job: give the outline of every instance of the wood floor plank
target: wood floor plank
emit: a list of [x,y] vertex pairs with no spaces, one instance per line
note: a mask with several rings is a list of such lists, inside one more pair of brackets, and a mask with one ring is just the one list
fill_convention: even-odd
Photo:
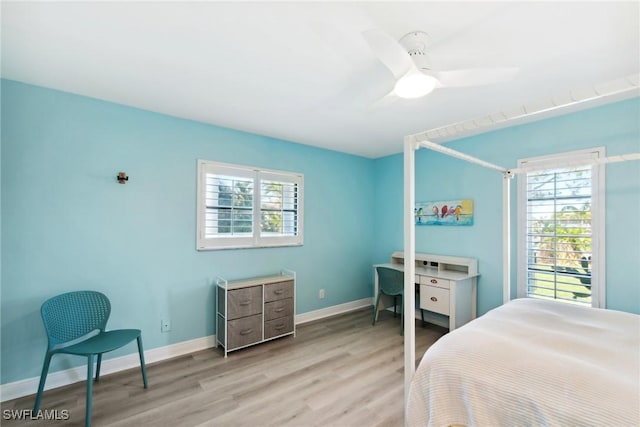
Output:
[[[375,326],[371,326],[372,308],[298,325],[296,337],[291,336],[232,352],[224,359],[222,349],[208,349],[147,366],[149,389],[143,389],[139,368],[104,376],[94,387],[93,426],[228,426],[232,427],[255,426],[346,426],[371,427],[402,426],[404,412],[403,337],[399,334],[400,318],[386,311],[381,312]],[[81,382],[44,393],[42,409],[68,410],[72,418],[67,421],[42,421],[37,425],[80,426],[84,424],[85,383]],[[417,362],[428,347],[445,333],[446,329],[431,325],[422,328],[418,322],[416,326],[416,358]],[[3,403],[3,409],[31,409],[34,395]],[[34,425],[32,421],[3,419],[2,426]]]

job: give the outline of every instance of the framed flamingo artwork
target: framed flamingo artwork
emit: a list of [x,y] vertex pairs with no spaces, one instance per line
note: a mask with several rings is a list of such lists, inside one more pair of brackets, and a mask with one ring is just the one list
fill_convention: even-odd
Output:
[[414,211],[416,225],[434,225],[457,226],[469,226],[473,225],[474,213],[472,199],[459,199],[433,202],[417,202]]

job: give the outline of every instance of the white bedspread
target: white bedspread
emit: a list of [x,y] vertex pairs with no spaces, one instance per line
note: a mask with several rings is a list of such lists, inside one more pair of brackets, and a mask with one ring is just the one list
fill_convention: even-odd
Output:
[[493,310],[464,326],[444,336],[428,349],[421,361],[411,384],[406,417],[409,426],[447,426],[456,424],[471,426],[640,426],[640,316],[617,311],[597,309],[527,298],[515,300]]

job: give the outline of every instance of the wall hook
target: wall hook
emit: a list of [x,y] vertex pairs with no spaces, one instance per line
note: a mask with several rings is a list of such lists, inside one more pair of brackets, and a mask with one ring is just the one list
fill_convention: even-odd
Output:
[[116,178],[120,184],[125,184],[129,179],[125,172],[119,172]]

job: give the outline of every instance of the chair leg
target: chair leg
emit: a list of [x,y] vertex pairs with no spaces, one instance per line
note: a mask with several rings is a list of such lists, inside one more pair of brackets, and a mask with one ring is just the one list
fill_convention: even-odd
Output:
[[100,372],[102,357],[102,353],[101,353],[97,355],[97,363],[96,368],[95,381],[99,381]]
[[40,407],[41,401],[46,379],[48,372],[52,355],[51,353],[47,352],[45,358],[40,379],[38,390],[35,401],[33,411],[34,415],[37,414]]
[[380,298],[380,293],[379,291],[376,297],[376,301],[374,306],[373,319],[372,325],[375,325],[378,315],[378,309]]
[[91,423],[92,405],[93,376],[93,355],[89,355],[87,358],[87,375],[86,398],[86,406],[85,423],[85,427],[90,427]]
[[144,358],[144,354],[142,340],[141,336],[138,336],[137,339],[138,348],[140,361],[142,375],[144,388],[147,389],[148,387],[146,372],[146,368]]
[[421,313],[422,328],[423,327],[425,327],[424,313],[424,309],[420,309]]
[[394,295],[394,318],[398,317],[397,316],[397,296]]

